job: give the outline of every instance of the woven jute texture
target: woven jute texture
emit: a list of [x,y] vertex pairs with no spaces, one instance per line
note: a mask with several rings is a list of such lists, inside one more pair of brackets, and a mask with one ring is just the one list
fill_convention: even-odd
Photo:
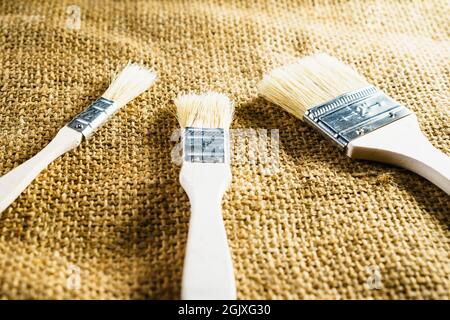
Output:
[[223,201],[223,214],[233,259],[238,295],[242,299],[421,299],[450,297],[450,201],[444,192],[413,173],[386,165],[349,159],[309,126],[257,96],[256,85],[265,71],[315,52],[327,52],[352,66],[376,85],[416,113],[422,129],[433,145],[449,155],[450,143],[449,115],[450,59],[448,1],[278,1],[37,1],[3,0],[0,4],[0,170],[1,176],[37,153],[54,137],[58,130],[106,89],[112,72],[130,60],[143,63],[158,72],[159,80],[151,89],[125,107],[92,138],[51,164],[0,217],[0,297],[7,299],[41,298],[46,299],[179,299],[183,261],[190,211],[189,201],[178,181],[180,167],[172,161],[171,151],[177,143],[171,136],[178,125],[174,116],[172,99],[182,92],[214,90],[228,94],[237,105],[233,129],[279,129],[279,161],[274,164],[256,157],[261,150],[249,141],[248,150],[237,151],[242,156],[232,164],[233,181]]

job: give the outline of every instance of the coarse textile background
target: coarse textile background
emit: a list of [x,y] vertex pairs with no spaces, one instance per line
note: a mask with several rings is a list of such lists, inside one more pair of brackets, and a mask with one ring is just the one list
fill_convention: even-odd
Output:
[[214,90],[228,94],[237,105],[233,129],[279,129],[279,170],[266,171],[268,163],[254,157],[260,150],[251,146],[232,167],[233,181],[225,197],[223,213],[234,264],[239,299],[425,299],[450,297],[450,200],[444,192],[413,173],[387,165],[351,160],[314,130],[276,106],[257,97],[256,83],[272,68],[316,52],[326,52],[353,66],[373,83],[416,112],[423,132],[438,149],[450,154],[449,90],[450,86],[449,2],[440,0],[320,1],[80,1],[0,1],[0,176],[39,152],[72,117],[85,108],[107,88],[111,74],[130,60],[144,63],[158,72],[159,78],[153,87],[124,108],[89,141],[52,163],[0,217],[0,298],[11,299],[178,299],[190,211],[189,200],[178,182],[179,167],[170,159],[176,142],[170,137],[178,125],[173,113],[173,98],[183,92]]

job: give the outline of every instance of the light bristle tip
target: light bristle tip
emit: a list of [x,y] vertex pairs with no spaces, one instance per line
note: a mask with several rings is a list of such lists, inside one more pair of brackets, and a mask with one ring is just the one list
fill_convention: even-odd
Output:
[[203,94],[189,94],[180,96],[175,99],[174,102],[177,108],[177,116],[179,123],[182,128],[188,127],[211,128],[221,128],[228,129],[230,126],[232,121],[234,108],[233,104],[225,94],[214,92],[208,92]]
[[304,113],[309,109],[327,102],[343,94],[368,86],[369,84],[365,79],[349,66],[330,56],[324,53],[321,53],[303,58],[296,63],[283,66],[274,69],[264,76],[262,80],[258,85],[258,90],[259,94],[268,100],[280,106],[298,118],[303,119]]
[[114,78],[108,88],[102,96],[107,99],[114,101],[117,110],[138,96],[149,88],[155,81],[157,77],[155,72],[141,65],[134,63],[128,63],[128,65],[121,70]]

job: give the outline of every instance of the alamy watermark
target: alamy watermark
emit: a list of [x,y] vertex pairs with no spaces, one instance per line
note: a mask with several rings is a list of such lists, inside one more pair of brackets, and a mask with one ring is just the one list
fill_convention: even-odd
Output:
[[[279,148],[279,129],[230,129],[230,160],[233,165],[237,165],[247,163],[257,167],[263,175],[269,175],[278,173],[280,169]],[[182,132],[181,128],[172,132],[170,140],[178,143],[173,148],[171,154],[172,161],[178,165],[182,165],[182,156],[183,148],[181,140]]]
[[66,287],[71,290],[79,290],[81,287],[81,272],[80,268],[76,265],[72,264],[68,264],[67,271],[68,275],[66,279]]
[[81,27],[81,8],[77,5],[70,5],[66,7],[66,12],[67,16],[65,25],[67,29],[74,30],[79,30]]
[[371,266],[367,268],[367,273],[369,273],[369,278],[368,276],[366,284],[369,290],[377,290],[381,289],[381,284],[382,286],[381,279],[381,274],[380,269],[379,267],[375,265],[376,266]]

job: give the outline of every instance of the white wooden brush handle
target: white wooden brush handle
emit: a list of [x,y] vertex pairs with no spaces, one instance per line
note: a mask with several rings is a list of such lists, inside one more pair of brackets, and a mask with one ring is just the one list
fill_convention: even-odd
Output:
[[79,145],[82,138],[82,134],[74,130],[67,127],[63,127],[48,145],[33,157],[9,172],[0,178],[0,213],[5,210],[38,175],[45,168],[53,161],[61,155]]
[[380,128],[359,138],[352,140],[347,147],[347,155],[353,158],[372,160],[393,164],[410,170],[424,177],[450,195],[450,158],[432,145],[421,131],[415,115],[411,114],[390,124]]
[[191,206],[191,215],[184,264],[181,299],[192,300],[204,299],[211,300],[236,300],[236,291],[232,261],[221,211],[221,203],[223,195],[231,179],[231,174],[229,166],[224,164],[202,163],[184,163],[180,175],[180,181],[189,198]]

